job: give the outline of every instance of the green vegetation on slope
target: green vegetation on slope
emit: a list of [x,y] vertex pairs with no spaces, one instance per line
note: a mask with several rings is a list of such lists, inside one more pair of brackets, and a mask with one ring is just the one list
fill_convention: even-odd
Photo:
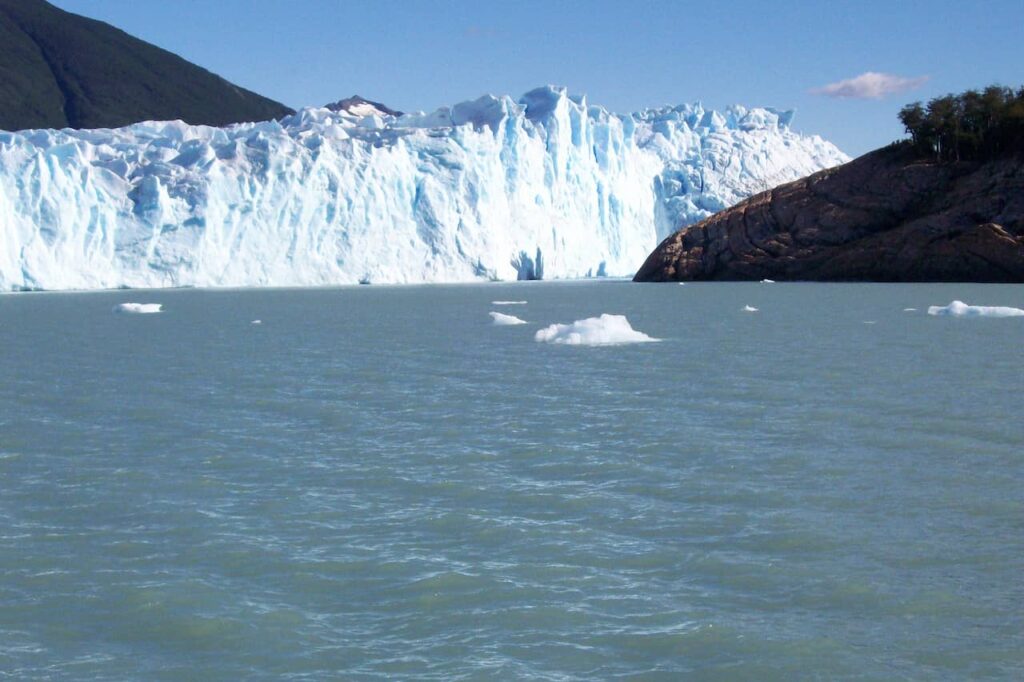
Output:
[[233,122],[266,120],[286,115],[292,111],[281,104],[234,85],[172,53],[145,42],[107,24],[60,10],[43,0],[0,0],[0,129],[117,127],[144,120],[182,120],[194,124],[224,125]]
[[992,85],[982,91],[969,90],[957,95],[950,94],[932,99],[925,108],[919,101],[908,105],[900,111],[899,118],[912,138],[912,144],[922,153],[943,161],[978,160],[990,160],[1010,154],[1024,153],[1024,87],[1015,91],[1010,88]]

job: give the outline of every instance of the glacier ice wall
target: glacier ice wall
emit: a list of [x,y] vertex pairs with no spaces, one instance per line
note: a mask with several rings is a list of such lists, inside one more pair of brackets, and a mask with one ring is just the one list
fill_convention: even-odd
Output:
[[217,128],[173,122],[146,122],[115,130],[34,130],[0,134],[0,290],[191,286],[273,286],[558,278],[631,275],[663,236],[752,194],[848,159],[836,147],[816,136],[800,136],[789,129],[790,112],[734,106],[722,113],[688,105],[615,115],[557,87],[531,90],[519,100],[489,96],[436,111],[392,116],[308,109],[282,120]]

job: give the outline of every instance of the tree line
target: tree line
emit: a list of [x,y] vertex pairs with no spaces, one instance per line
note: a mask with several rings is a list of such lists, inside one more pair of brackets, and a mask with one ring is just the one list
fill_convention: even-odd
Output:
[[951,94],[934,98],[924,107],[921,102],[910,103],[901,109],[899,117],[911,139],[912,145],[923,155],[930,155],[940,161],[986,160],[1009,154],[1024,153],[1024,86],[1016,91],[1007,87],[992,85],[981,91],[969,90],[957,95]]

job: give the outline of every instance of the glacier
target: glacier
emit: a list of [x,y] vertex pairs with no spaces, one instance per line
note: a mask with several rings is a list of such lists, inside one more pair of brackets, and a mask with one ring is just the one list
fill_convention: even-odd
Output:
[[518,100],[490,95],[432,112],[391,115],[369,106],[353,111],[307,108],[281,120],[216,127],[188,125],[179,121],[141,123],[118,129],[0,131],[0,290],[332,285],[363,283],[408,283],[630,276],[663,237],[753,194],[849,159],[821,137],[800,135],[789,129],[793,112],[737,106],[718,112],[694,103],[618,115],[554,86],[529,91]]

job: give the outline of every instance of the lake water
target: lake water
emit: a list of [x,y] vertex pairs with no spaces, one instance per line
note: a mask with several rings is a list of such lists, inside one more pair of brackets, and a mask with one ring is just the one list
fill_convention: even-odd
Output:
[[[1024,678],[1024,319],[958,319],[927,316],[926,307],[952,301],[1024,307],[1024,287],[986,285],[692,284],[685,286],[587,282],[247,291],[175,291],[0,295],[0,678],[57,680],[456,679],[582,680],[1009,679]],[[534,342],[536,329],[608,312],[662,342],[608,347],[562,346]],[[115,314],[121,302],[163,303],[160,315]],[[528,325],[493,326],[490,311],[518,315]],[[526,300],[527,305],[495,307],[501,299]]]

